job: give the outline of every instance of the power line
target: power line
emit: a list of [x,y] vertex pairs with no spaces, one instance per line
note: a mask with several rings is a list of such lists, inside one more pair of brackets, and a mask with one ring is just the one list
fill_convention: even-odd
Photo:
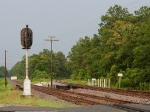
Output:
[[126,7],[133,4],[138,1],[140,0],[136,0],[132,2],[127,5],[126,6]]
[[63,35],[70,32],[77,30],[80,30],[78,29],[88,25],[89,24],[90,24],[100,19],[96,19],[83,25],[71,30],[66,32],[62,34],[56,35],[58,36]]
[[[58,36],[66,34],[75,30],[79,30],[78,29],[88,25],[89,24],[90,24],[100,19],[101,18],[98,18],[90,22],[88,22],[88,23],[83,25],[71,30],[61,34],[57,35]],[[126,7],[135,3],[140,0],[136,0],[132,2],[127,5],[126,6]]]

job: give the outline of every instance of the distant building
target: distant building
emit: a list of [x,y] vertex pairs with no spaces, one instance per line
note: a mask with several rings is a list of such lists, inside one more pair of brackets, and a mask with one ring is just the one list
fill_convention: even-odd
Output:
[[17,76],[11,76],[11,80],[17,80]]

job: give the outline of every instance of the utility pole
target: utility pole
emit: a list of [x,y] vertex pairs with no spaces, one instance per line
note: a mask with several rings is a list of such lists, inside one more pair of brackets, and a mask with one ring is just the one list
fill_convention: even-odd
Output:
[[6,49],[5,52],[5,86],[7,86],[6,73],[7,75],[6,70]]
[[51,69],[50,73],[51,71],[51,77],[50,75],[51,79],[51,88],[53,85],[52,80],[53,82],[52,71],[52,41],[60,41],[58,40],[53,40],[51,39],[56,37],[54,36],[50,36],[49,35],[50,39],[45,39],[45,41],[50,41],[51,43],[51,54],[50,58],[51,62]]

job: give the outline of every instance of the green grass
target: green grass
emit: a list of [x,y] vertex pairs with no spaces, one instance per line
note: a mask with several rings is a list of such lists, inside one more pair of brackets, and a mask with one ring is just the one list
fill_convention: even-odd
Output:
[[80,84],[87,85],[87,81],[79,80],[66,79],[64,80],[60,80],[63,82],[71,83],[76,84]]
[[35,84],[41,82],[47,82],[47,83],[51,80],[49,79],[41,79],[39,80],[32,80],[31,84]]
[[7,87],[5,87],[4,79],[0,79],[0,104],[1,105],[6,106],[4,105],[19,106],[17,105],[22,106],[41,106],[52,107],[61,108],[72,107],[68,104],[63,104],[51,101],[43,100],[38,98],[32,97],[34,98],[21,98],[20,95],[22,95],[23,92],[18,90],[11,90],[11,88],[12,88],[10,84],[7,85]]

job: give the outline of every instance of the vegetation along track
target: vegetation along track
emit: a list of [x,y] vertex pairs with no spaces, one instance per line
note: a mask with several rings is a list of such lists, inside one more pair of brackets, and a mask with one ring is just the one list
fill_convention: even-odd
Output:
[[[93,105],[102,104],[102,102],[104,103],[105,101],[105,104],[125,104],[134,103],[129,101],[124,101],[110,98],[97,96],[93,95],[91,95],[83,93],[79,93],[71,91],[70,91],[59,89],[46,87],[34,85],[31,85],[31,88],[35,90],[37,90],[44,93],[55,96],[59,98],[67,101],[72,102],[76,104],[89,105]],[[23,87],[23,83],[18,81],[10,81],[16,84],[15,85],[19,86],[21,88]]]

